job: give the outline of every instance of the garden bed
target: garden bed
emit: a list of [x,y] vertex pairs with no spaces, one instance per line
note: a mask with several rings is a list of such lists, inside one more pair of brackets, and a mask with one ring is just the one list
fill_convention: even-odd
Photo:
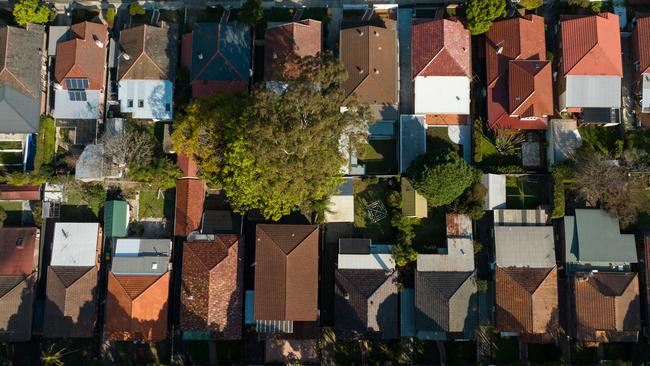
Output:
[[22,150],[22,141],[0,141],[0,150]]
[[[354,190],[355,230],[360,233],[363,237],[372,239],[374,242],[391,244],[393,242],[395,234],[394,230],[391,224],[390,211],[387,200],[389,192],[398,188],[397,184],[393,180],[387,179],[367,178],[369,179],[354,179],[353,184]],[[384,218],[376,219],[383,215],[375,215],[374,217],[367,211],[368,205],[373,205],[376,211],[382,211],[382,206],[386,213]]]

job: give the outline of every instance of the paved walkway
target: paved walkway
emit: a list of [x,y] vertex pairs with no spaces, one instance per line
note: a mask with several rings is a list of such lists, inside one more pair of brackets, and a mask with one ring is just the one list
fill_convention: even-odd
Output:
[[337,44],[339,41],[339,32],[341,25],[343,14],[343,10],[341,7],[331,8],[331,18],[328,24],[326,44],[326,49],[333,50],[337,49]]
[[398,12],[397,21],[398,25],[399,55],[399,76],[400,80],[399,87],[399,108],[400,114],[412,114],[414,111],[414,93],[411,66],[411,51],[412,29],[411,25],[413,9],[409,8],[398,8]]

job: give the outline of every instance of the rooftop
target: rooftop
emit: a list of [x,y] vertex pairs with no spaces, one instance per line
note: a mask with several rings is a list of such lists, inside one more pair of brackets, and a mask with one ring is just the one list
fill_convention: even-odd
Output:
[[171,255],[171,240],[167,239],[146,239],[118,238],[114,248],[111,270],[114,275],[142,275],[159,276],[167,272],[169,262]]
[[97,249],[101,239],[100,234],[99,223],[72,223],[56,222],[54,228],[54,234],[50,266],[71,266],[88,267],[95,266],[97,261]]

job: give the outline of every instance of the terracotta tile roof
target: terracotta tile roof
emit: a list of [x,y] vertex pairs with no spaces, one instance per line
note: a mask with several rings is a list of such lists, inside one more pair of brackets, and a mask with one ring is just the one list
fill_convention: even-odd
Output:
[[413,77],[420,76],[464,76],[471,77],[471,57],[470,36],[469,32],[461,21],[455,18],[448,19],[424,20],[417,19],[413,20],[412,39],[412,67]]
[[486,53],[488,88],[488,124],[490,128],[545,129],[548,123],[544,116],[553,114],[553,100],[551,78],[551,63],[546,61],[544,18],[534,15],[523,16],[496,21],[486,34]]
[[[57,47],[55,66],[55,79],[65,90],[67,87],[63,81],[66,78],[87,78],[89,82],[88,90],[99,90],[104,87],[106,56],[106,50],[108,46],[108,33],[106,25],[88,22],[85,22],[72,25],[71,30],[74,36],[74,39],[59,43]],[[96,41],[101,42],[103,47],[98,46]]]
[[598,15],[584,16],[562,16],[560,22],[561,30],[563,71],[564,75],[608,75],[623,76],[619,22],[619,16],[609,13],[603,13]]
[[108,280],[108,296],[106,306],[106,324],[104,330],[108,339],[113,340],[135,340],[158,341],[167,338],[167,320],[170,271],[160,276],[148,276],[144,275],[136,276],[118,276],[109,271]]
[[395,27],[395,22],[387,19],[383,25],[373,23],[372,25],[364,24],[340,30],[340,57],[343,62],[348,74],[348,78],[342,85],[346,95],[356,94],[361,102],[371,104],[383,104],[392,105],[397,103],[397,43]]
[[179,167],[183,173],[183,177],[196,177],[198,172],[198,168],[196,163],[194,159],[190,156],[184,153],[177,153],[177,163]]
[[[38,264],[37,259],[34,254],[36,245],[36,240],[39,230],[36,228],[18,227],[14,228],[4,227],[0,229],[0,276],[22,276],[31,274]],[[17,245],[20,241],[21,245]]]
[[181,327],[182,331],[211,332],[219,339],[232,340],[241,339],[242,334],[243,304],[243,240],[238,240],[236,235],[217,235],[214,241],[206,242],[185,242],[183,252],[183,268],[181,292]]
[[0,185],[0,200],[23,200],[38,201],[41,199],[40,190],[40,186],[34,185],[22,186]]
[[557,270],[553,268],[506,268],[496,267],[496,314],[497,328],[503,332],[513,332],[531,334],[544,334],[554,332],[558,325],[558,303]]
[[292,22],[267,28],[265,34],[264,75],[265,80],[272,80],[283,73],[282,72],[291,72],[291,63],[297,59],[308,56],[313,56],[321,52],[322,34],[322,22],[315,20],[307,19],[297,22]]
[[176,180],[175,221],[174,236],[187,236],[190,232],[200,229],[201,221],[203,210],[203,205],[205,198],[205,183],[199,179],[191,178],[184,178]]
[[122,53],[128,54],[128,60],[123,57],[119,57],[118,73],[117,77],[118,81],[124,79],[170,80],[174,81],[177,56],[177,42],[177,27],[173,25],[162,28],[145,24],[121,30],[119,40]]
[[67,268],[48,266],[43,332],[43,336],[47,338],[90,337],[94,334],[96,319],[98,268],[93,267]]
[[639,65],[638,70],[638,74],[646,73],[650,73],[650,14],[636,14],[637,21],[634,27],[633,36],[633,50],[635,58]]
[[315,321],[318,316],[318,245],[319,231],[317,225],[278,225],[261,224],[256,226],[256,249],[254,317],[257,320],[276,320]]
[[0,331],[0,341],[7,341],[12,342],[23,341],[27,341],[31,338],[33,305],[36,279],[35,273],[27,277],[23,276],[0,276]]
[[615,332],[636,331],[640,330],[640,311],[638,277],[636,273],[618,273],[599,272],[586,274],[576,274],[573,279],[573,286],[578,337],[582,340],[589,340],[596,337],[597,331],[611,331]]
[[464,125],[468,123],[469,115],[464,115],[450,114],[452,115],[444,114],[426,114],[425,119],[427,125]]

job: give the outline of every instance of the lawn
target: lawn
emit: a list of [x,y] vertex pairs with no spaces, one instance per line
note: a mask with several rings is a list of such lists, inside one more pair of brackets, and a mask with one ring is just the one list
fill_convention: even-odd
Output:
[[20,226],[22,223],[22,203],[13,201],[1,201],[0,206],[6,211],[7,217],[3,224],[6,226]]
[[445,209],[440,207],[436,208],[429,208],[427,218],[420,219],[420,223],[414,226],[415,233],[415,237],[413,240],[413,244],[418,253],[436,253],[436,247],[446,247],[446,232]]
[[457,152],[462,156],[462,146],[451,141],[449,137],[448,128],[446,127],[428,127],[427,130],[427,152],[445,152],[450,150]]
[[618,126],[605,127],[599,126],[591,126],[583,125],[578,128],[579,133],[583,140],[583,144],[591,147],[596,151],[608,156],[613,155],[616,148],[616,140],[622,140],[622,136]]
[[139,218],[172,218],[174,212],[175,189],[170,189],[165,191],[151,190],[144,190],[140,191],[139,202]]
[[528,343],[528,359],[531,363],[536,364],[544,364],[557,363],[561,360],[562,354],[561,350],[553,343],[544,344]]
[[506,178],[506,207],[510,209],[536,209],[541,205],[545,205],[549,203],[549,199],[548,184],[546,184],[545,179],[538,178],[532,179],[526,176],[516,177],[510,176]]
[[20,149],[22,150],[22,141],[0,141],[0,150],[4,150],[11,149],[15,150]]
[[514,337],[502,337],[497,333],[491,334],[493,346],[492,344],[492,357],[495,363],[501,365],[513,363],[519,359],[519,347],[518,338]]
[[359,163],[365,165],[365,172],[370,175],[379,174],[394,174],[397,170],[397,143],[395,139],[373,139],[368,141],[365,148],[364,153],[362,158],[359,158]]
[[[387,194],[392,190],[397,188],[396,182],[394,188],[390,185],[391,180],[385,179],[356,179],[353,182],[354,190],[355,229],[360,232],[363,237],[370,238],[375,242],[392,243],[394,239],[395,234],[390,222],[390,217],[388,216],[389,208],[387,204]],[[367,206],[375,202],[379,207],[383,206],[386,210],[386,217],[379,220],[373,220],[367,210]]]
[[3,151],[1,152],[0,153],[0,164],[5,165],[21,165],[23,161],[23,156],[21,152],[7,152]]

